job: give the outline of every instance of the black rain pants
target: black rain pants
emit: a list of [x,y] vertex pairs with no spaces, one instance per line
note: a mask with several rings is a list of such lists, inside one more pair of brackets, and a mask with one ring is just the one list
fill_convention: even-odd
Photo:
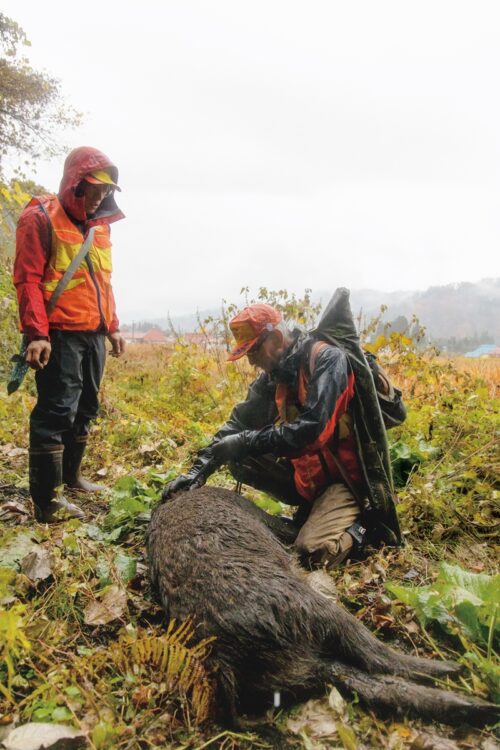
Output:
[[99,407],[98,393],[103,374],[106,354],[105,345],[105,334],[98,332],[79,332],[54,330],[50,333],[52,349],[49,361],[44,369],[37,371],[35,375],[38,399],[30,418],[30,449],[37,449],[64,444],[69,438],[83,443],[87,438],[91,421],[97,416]]

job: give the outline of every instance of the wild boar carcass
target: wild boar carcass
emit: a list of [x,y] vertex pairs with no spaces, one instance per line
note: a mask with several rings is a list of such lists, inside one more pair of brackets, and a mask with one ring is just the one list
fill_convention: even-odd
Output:
[[300,701],[333,683],[343,692],[351,695],[355,692],[366,706],[376,711],[400,715],[407,713],[454,724],[463,721],[473,724],[493,723],[497,714],[496,706],[476,698],[417,684],[457,673],[460,669],[454,664],[409,656],[389,648],[372,635],[369,630],[341,606],[312,588],[294,556],[277,538],[280,534],[280,521],[259,510],[252,502],[230,491],[214,487],[204,487],[193,491],[179,494],[154,510],[148,533],[148,550],[151,579],[168,617],[181,621],[191,617],[195,625],[197,638],[216,637],[209,657],[217,687],[217,705],[222,709],[220,719],[235,724],[240,713],[259,711],[269,705],[275,692],[290,702]]

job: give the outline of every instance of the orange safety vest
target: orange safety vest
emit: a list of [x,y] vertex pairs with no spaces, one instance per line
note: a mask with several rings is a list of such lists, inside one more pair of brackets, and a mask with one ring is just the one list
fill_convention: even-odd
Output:
[[[354,377],[351,372],[347,387],[341,395],[327,424],[315,442],[307,447],[300,457],[290,459],[294,467],[294,479],[297,490],[306,500],[313,501],[332,483],[343,480],[333,456],[334,452],[353,485],[362,482],[362,471],[356,447],[356,441],[353,433],[351,417],[347,410],[354,393]],[[302,366],[299,371],[297,389],[292,389],[286,384],[278,383],[275,394],[275,401],[280,419],[285,422],[292,422],[298,417],[299,409],[305,405],[307,396],[308,378]],[[311,353],[311,372],[314,368],[314,364],[319,351],[328,344],[322,342],[315,345]]]
[[[49,318],[50,327],[67,330],[93,331],[103,327],[108,330],[115,313],[115,304],[110,280],[112,271],[110,234],[109,225],[96,225],[93,241],[86,257],[74,274],[59,299]],[[55,194],[33,198],[31,203],[38,203],[49,217],[51,228],[51,248],[49,258],[42,281],[42,290],[45,303],[49,301],[59,281],[84,242],[85,237],[69,218]]]

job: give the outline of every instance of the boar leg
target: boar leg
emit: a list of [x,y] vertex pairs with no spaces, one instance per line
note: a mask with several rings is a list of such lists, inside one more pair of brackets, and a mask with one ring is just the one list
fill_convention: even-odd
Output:
[[359,670],[340,663],[334,663],[332,667],[331,679],[342,689],[358,695],[361,702],[371,709],[396,715],[412,714],[428,720],[434,720],[454,725],[464,722],[479,726],[496,723],[500,712],[498,706],[470,696],[414,684],[393,676],[373,674],[369,675]]
[[439,677],[441,678],[458,674],[461,670],[460,666],[452,662],[430,660],[406,655],[395,651],[373,636],[371,632],[351,614],[330,602],[324,602],[320,615],[327,633],[324,645],[326,653],[330,653],[334,659],[339,658],[370,673],[387,674],[397,674],[416,681]]

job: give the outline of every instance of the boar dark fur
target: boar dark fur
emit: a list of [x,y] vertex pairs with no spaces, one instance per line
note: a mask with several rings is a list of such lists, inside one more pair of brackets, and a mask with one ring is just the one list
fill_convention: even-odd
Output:
[[217,685],[217,705],[221,714],[218,719],[235,724],[240,713],[260,711],[271,703],[274,690],[280,692],[284,700],[297,701],[319,692],[332,683],[349,696],[356,692],[363,703],[374,710],[399,715],[409,713],[454,724],[462,721],[477,724],[494,722],[496,706],[474,698],[417,684],[435,676],[441,678],[458,673],[456,664],[408,656],[391,649],[375,638],[368,629],[342,607],[312,588],[293,554],[278,541],[280,522],[257,508],[252,502],[232,492],[217,487],[205,487],[179,494],[153,512],[148,534],[148,550],[151,580],[168,617],[181,621],[190,618],[196,624],[196,638],[216,637],[209,659]]

